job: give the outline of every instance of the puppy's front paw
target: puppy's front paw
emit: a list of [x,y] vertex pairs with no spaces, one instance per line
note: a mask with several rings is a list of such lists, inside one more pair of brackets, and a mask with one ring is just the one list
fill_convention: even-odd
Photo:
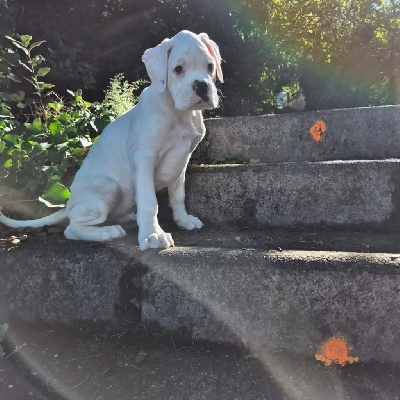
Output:
[[188,230],[190,230],[199,229],[203,227],[203,224],[200,219],[192,215],[185,214],[187,215],[180,216],[175,219],[176,224],[181,228]]
[[172,247],[174,246],[174,242],[170,233],[166,233],[162,231],[162,232],[158,233],[154,233],[152,234],[148,237],[141,241],[139,239],[139,249],[142,250],[146,250],[150,248],[159,248],[163,249],[167,248]]

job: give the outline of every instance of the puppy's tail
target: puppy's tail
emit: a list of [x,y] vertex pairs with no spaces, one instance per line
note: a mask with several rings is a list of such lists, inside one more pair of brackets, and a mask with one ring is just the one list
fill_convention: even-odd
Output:
[[11,219],[5,216],[0,212],[0,222],[11,228],[21,228],[25,227],[32,228],[38,228],[42,227],[46,225],[55,225],[67,219],[67,213],[65,208],[48,216],[39,219],[33,220],[17,220]]

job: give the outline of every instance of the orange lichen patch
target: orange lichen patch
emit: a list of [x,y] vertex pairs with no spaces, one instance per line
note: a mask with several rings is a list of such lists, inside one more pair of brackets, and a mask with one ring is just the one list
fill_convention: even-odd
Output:
[[323,343],[320,348],[316,355],[316,360],[323,362],[327,367],[333,364],[337,364],[343,366],[347,364],[351,364],[359,361],[358,357],[351,357],[350,353],[352,349],[348,344],[345,338],[339,335],[336,335]]
[[310,133],[313,139],[318,142],[322,140],[324,133],[325,133],[327,128],[325,123],[323,122],[325,121],[317,121],[310,129]]

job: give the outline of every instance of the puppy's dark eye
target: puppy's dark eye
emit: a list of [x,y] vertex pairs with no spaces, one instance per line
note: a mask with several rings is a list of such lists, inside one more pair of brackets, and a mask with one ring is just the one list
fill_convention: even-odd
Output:
[[174,73],[181,74],[183,71],[183,67],[181,66],[176,66],[174,70],[176,72]]
[[209,63],[208,66],[208,70],[211,74],[213,72],[214,66],[212,63]]

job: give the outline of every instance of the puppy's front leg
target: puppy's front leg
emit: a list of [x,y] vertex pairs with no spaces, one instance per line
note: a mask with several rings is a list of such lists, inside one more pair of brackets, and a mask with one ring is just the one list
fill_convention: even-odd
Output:
[[179,227],[189,230],[200,229],[203,225],[199,218],[196,217],[187,213],[185,205],[185,170],[177,181],[172,184],[168,186],[168,190],[170,202],[170,205],[173,211],[173,216],[174,220]]
[[137,223],[139,227],[139,233],[138,238],[140,250],[146,250],[149,248],[167,248],[175,245],[170,233],[165,233],[158,224],[157,213],[158,215],[158,205],[155,191],[154,180],[154,173],[156,162],[155,157],[151,155],[141,154],[134,152],[130,158],[132,168],[135,191],[135,195],[137,208]]

